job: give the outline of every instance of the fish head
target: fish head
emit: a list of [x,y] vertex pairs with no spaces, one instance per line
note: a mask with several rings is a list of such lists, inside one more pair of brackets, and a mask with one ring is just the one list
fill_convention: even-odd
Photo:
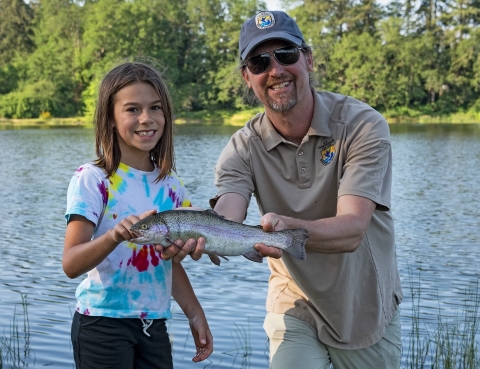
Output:
[[162,222],[154,219],[150,217],[146,217],[133,225],[130,228],[131,231],[140,236],[129,241],[138,244],[161,244],[165,246],[171,245],[167,238],[169,232],[167,226]]

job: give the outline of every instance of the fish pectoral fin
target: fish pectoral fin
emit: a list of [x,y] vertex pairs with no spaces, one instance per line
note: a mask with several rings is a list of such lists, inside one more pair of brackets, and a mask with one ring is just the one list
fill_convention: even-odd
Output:
[[221,264],[219,263],[221,263],[219,258],[217,254],[208,254],[209,257],[212,262],[213,263],[218,266]]
[[175,246],[180,249],[182,249],[182,247],[181,247],[172,241],[168,238],[165,238],[170,244]]
[[219,255],[216,253],[209,253],[208,255],[210,259],[215,265],[219,266],[221,262],[219,257],[220,257],[228,261],[230,260],[226,257],[221,255]]
[[251,261],[256,262],[262,263],[263,262],[263,258],[256,250],[252,250],[242,255],[246,258]]

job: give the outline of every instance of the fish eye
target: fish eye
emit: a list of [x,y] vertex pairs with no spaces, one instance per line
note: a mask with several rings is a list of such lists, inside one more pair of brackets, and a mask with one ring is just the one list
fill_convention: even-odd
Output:
[[145,230],[148,228],[146,224],[142,224],[141,228]]

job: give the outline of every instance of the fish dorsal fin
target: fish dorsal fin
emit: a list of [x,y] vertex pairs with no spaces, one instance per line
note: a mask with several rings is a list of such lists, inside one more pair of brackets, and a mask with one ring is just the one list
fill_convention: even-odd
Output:
[[219,214],[212,209],[206,209],[205,212],[206,213],[210,215],[215,216],[222,219],[225,219],[225,217]]

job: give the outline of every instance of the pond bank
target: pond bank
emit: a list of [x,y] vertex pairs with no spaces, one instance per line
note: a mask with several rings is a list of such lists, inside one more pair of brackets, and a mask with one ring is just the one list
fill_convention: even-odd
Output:
[[[238,111],[204,111],[178,114],[175,120],[175,124],[192,124],[213,125],[242,126],[254,115],[264,110],[259,107],[246,110]],[[91,117],[74,117],[70,118],[48,118],[16,119],[0,118],[0,129],[8,129],[37,128],[44,129],[65,127],[88,128],[93,128]],[[459,113],[450,115],[436,116],[417,114],[405,116],[391,115],[387,113],[383,113],[389,124],[480,124],[480,114],[473,116],[469,114],[463,114]]]

